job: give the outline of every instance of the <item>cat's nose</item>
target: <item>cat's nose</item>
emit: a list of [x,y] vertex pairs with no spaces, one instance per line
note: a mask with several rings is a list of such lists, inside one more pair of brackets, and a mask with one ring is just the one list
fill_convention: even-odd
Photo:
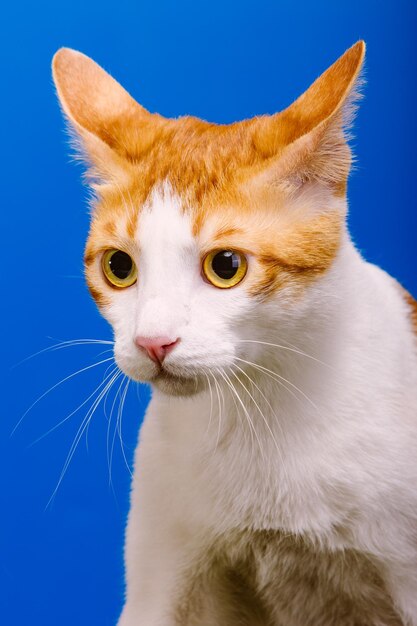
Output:
[[179,338],[173,340],[170,338],[165,336],[151,337],[136,336],[135,341],[136,346],[146,352],[151,360],[152,360],[156,363],[161,364],[166,356],[179,342]]

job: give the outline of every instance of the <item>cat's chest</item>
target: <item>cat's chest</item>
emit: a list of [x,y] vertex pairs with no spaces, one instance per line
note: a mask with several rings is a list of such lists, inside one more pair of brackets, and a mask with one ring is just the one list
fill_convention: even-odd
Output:
[[[147,421],[142,432],[142,448],[145,453],[144,465],[152,467],[151,490],[165,494],[168,500],[175,492],[179,519],[186,518],[194,528],[208,528],[215,532],[226,532],[233,528],[273,529],[296,533],[301,532],[316,534],[326,533],[349,517],[356,502],[348,485],[342,483],[336,474],[340,468],[340,459],[329,460],[333,450],[324,450],[325,444],[319,441],[315,449],[310,443],[305,445],[298,441],[278,448],[269,431],[258,430],[257,436],[237,422],[221,430],[221,423],[216,421],[216,415],[210,415],[205,406],[193,407],[188,416],[185,411],[179,416],[161,414],[161,409],[151,405]],[[316,460],[326,458],[326,468],[321,467]],[[157,472],[154,465],[156,457],[158,461]]]
[[[194,520],[196,527],[209,527],[216,532],[226,532],[233,528],[253,528],[257,530],[273,529],[296,533],[301,532],[329,536],[333,528],[343,525],[345,519],[349,518],[356,505],[355,497],[351,490],[333,475],[329,478],[321,469],[308,462],[308,451],[299,452],[300,462],[291,461],[290,455],[279,454],[271,441],[259,442],[237,437],[234,433],[232,443],[225,441],[219,443],[215,453],[203,451],[197,445],[193,448],[179,444],[172,452],[172,456],[162,479],[168,492],[176,492],[179,496],[178,503],[182,513],[187,510],[187,519]],[[341,545],[336,534],[332,540],[334,545]],[[333,463],[336,472],[338,467]],[[172,472],[174,466],[177,472]]]
[[401,626],[402,622],[394,608],[376,564],[363,554],[354,550],[334,551],[324,550],[303,537],[275,531],[258,531],[246,530],[228,534],[218,542],[216,549],[216,562],[218,567],[235,572],[270,617],[270,624],[274,626],[334,626],[339,623],[348,626],[371,626],[376,625]]

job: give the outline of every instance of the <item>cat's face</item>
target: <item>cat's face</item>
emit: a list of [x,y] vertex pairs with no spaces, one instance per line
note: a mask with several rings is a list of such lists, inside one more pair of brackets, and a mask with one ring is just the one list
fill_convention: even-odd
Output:
[[362,62],[364,50],[361,43],[352,48],[283,114],[220,127],[190,117],[169,121],[144,111],[122,88],[88,58],[69,50],[60,50],[55,59],[54,74],[61,101],[92,163],[97,195],[85,257],[87,281],[101,311],[114,328],[115,356],[119,367],[132,379],[151,382],[167,393],[188,395],[200,391],[211,376],[227,376],[232,366],[245,368],[245,362],[253,360],[258,347],[252,340],[267,339],[270,325],[288,326],[302,307],[306,308],[312,289],[331,266],[338,251],[344,222],[346,178],[351,156],[344,140],[342,114]]

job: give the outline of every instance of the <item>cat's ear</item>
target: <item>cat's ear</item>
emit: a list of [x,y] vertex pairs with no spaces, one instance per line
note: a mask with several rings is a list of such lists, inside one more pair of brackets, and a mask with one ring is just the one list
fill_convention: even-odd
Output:
[[313,180],[319,181],[340,192],[344,191],[351,164],[351,152],[347,142],[349,138],[349,129],[353,119],[360,81],[360,74],[365,54],[365,42],[359,41],[347,51],[311,85],[309,89],[285,110],[271,117],[259,118],[255,126],[253,139],[257,151],[263,157],[254,178],[257,182],[288,185],[292,188],[297,188],[306,181]]
[[93,167],[93,174],[101,179],[114,175],[116,168],[123,168],[123,161],[130,161],[153,140],[158,116],[148,112],[134,100],[122,86],[89,57],[72,49],[62,48],[54,56],[52,65],[53,77],[61,105],[76,139],[76,149]]

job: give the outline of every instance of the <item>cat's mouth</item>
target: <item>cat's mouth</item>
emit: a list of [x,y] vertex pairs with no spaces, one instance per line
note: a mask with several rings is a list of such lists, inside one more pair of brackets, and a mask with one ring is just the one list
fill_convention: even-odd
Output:
[[116,345],[114,356],[118,367],[130,378],[135,381],[150,384],[168,395],[185,397],[194,395],[206,389],[207,381],[207,376],[204,369],[197,364],[179,362],[167,359],[168,363],[153,362],[149,359],[140,359],[138,363],[137,355],[133,358],[126,358],[126,353],[122,350],[118,350]]
[[160,390],[170,395],[181,396],[188,396],[196,394],[203,389],[204,385],[198,376],[186,376],[172,373],[163,368],[161,368],[158,373],[154,376],[150,382]]

